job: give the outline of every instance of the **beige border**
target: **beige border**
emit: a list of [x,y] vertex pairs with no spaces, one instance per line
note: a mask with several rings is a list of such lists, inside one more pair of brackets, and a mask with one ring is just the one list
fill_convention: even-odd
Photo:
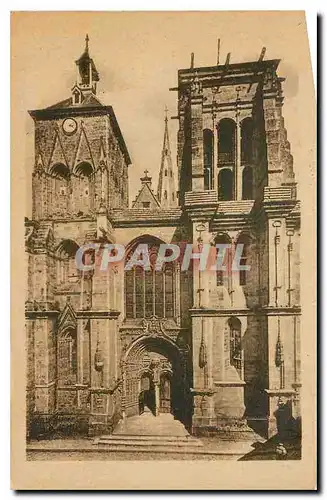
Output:
[[[315,400],[316,396],[315,341],[316,323],[316,263],[315,259],[316,231],[315,216],[316,212],[315,123],[315,102],[304,14],[300,12],[252,12],[236,13],[241,33],[242,29],[241,19],[253,20],[253,31],[257,30],[258,22],[265,22],[265,29],[279,40],[283,38],[289,50],[293,50],[297,66],[300,70],[297,115],[298,126],[297,135],[299,139],[296,171],[299,183],[299,196],[302,202],[302,295],[303,301],[302,334],[303,396],[303,457],[301,461],[238,462],[230,461],[200,462],[113,462],[27,462],[25,458],[25,412],[24,279],[24,231],[26,168],[24,160],[27,116],[25,104],[24,71],[35,71],[31,60],[27,61],[23,73],[19,63],[19,53],[22,43],[27,43],[31,36],[38,36],[37,32],[31,33],[26,30],[31,19],[41,27],[44,22],[58,22],[59,17],[72,28],[88,15],[91,23],[103,23],[104,16],[111,16],[111,13],[27,13],[22,12],[12,14],[11,55],[12,66],[11,83],[12,109],[11,140],[12,161],[11,212],[12,234],[11,261],[11,298],[12,302],[11,319],[12,330],[11,341],[12,356],[11,391],[12,398],[11,411],[11,464],[12,488],[23,489],[206,489],[314,489],[316,469],[316,442],[315,435],[316,421]],[[292,20],[299,26],[298,38],[291,48],[287,32],[283,30],[284,22]],[[235,13],[215,13],[199,14],[199,22],[207,22],[212,15],[221,15],[223,22],[235,20]],[[143,14],[129,13],[113,15],[127,17],[132,24]],[[146,14],[146,16],[167,16],[167,13]],[[174,16],[184,16],[188,13],[168,13]],[[44,49],[45,39],[40,38],[40,47]]]

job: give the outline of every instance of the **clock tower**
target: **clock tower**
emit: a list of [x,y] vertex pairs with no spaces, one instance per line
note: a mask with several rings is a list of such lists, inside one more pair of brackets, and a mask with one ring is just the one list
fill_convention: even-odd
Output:
[[89,53],[89,37],[86,35],[84,52],[76,62],[76,81],[72,89],[70,97],[45,109],[29,111],[35,123],[35,166],[33,176],[33,218],[39,220],[67,219],[84,216],[91,217],[104,205],[107,209],[128,207],[128,167],[131,161],[122,134],[112,107],[103,105],[97,97],[97,86],[99,75],[94,62]]

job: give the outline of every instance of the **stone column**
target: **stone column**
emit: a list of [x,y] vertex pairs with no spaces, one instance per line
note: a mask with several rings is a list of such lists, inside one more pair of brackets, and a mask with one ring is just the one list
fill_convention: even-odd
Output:
[[54,422],[53,419],[55,411],[55,403],[56,381],[54,377],[56,360],[55,337],[55,323],[57,312],[53,311],[32,311],[27,313],[30,321],[33,321],[34,345],[34,386],[35,404],[31,418],[33,425],[33,434],[39,436],[52,430]]
[[285,219],[277,218],[273,220],[271,218],[268,222],[268,241],[269,277],[268,281],[269,285],[269,305],[272,307],[281,307],[286,306],[288,302],[287,291],[287,287],[285,287],[285,273],[287,266],[287,244],[285,228]]
[[203,99],[201,83],[199,81],[196,76],[191,87],[191,147],[192,169],[192,191],[200,191],[204,190],[204,171],[203,148],[203,112],[202,107]]
[[157,382],[154,384],[155,388],[155,415],[158,416],[160,412],[160,390],[159,383]]
[[236,127],[236,151],[235,174],[235,191],[234,196],[235,194],[235,200],[240,200],[242,197],[242,186],[241,163],[241,122],[240,124],[239,119],[237,116]]
[[91,326],[91,404],[90,427],[89,431],[91,434],[108,433],[112,432],[114,425],[118,418],[116,404],[115,392],[118,386],[117,373],[118,355],[116,342],[117,328],[117,320],[120,313],[115,308],[117,304],[115,295],[116,293],[112,267],[109,265],[107,270],[101,270],[97,265],[93,279],[93,293],[92,310],[85,312],[90,316]]

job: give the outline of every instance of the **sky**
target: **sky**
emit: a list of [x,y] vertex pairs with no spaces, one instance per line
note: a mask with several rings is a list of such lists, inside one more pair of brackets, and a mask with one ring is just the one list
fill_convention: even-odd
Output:
[[[102,103],[113,106],[132,160],[132,165],[129,170],[130,202],[134,199],[140,185],[139,179],[146,168],[153,177],[153,183],[156,190],[161,157],[164,128],[164,108],[168,107],[170,116],[177,115],[177,93],[168,90],[177,85],[177,70],[189,67],[191,51],[195,53],[195,66],[210,66],[217,62],[217,39],[221,38],[220,61],[224,63],[227,53],[231,52],[231,63],[257,60],[264,45],[266,49],[265,59],[281,59],[278,74],[286,78],[284,85],[285,102],[283,112],[294,159],[295,174],[301,167],[301,149],[306,130],[297,126],[303,115],[303,101],[302,97],[310,84],[310,70],[304,16],[299,12],[257,12],[130,13],[113,13],[43,12],[15,13],[12,19],[12,117],[15,124],[13,146],[16,150],[16,161],[24,161],[27,187],[26,198],[27,212],[30,216],[31,196],[31,175],[34,164],[33,122],[26,110],[44,108],[70,96],[70,90],[75,81],[75,60],[83,53],[85,33],[90,36],[89,48],[100,75],[98,95]],[[176,176],[176,141],[178,126],[178,120],[169,120],[170,141]]]

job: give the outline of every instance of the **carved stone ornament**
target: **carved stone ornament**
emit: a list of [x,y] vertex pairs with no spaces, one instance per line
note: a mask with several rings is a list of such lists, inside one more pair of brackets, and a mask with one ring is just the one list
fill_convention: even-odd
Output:
[[162,335],[165,336],[166,334],[165,328],[162,320],[155,316],[151,317],[143,320],[143,322],[144,334],[149,335],[155,337]]
[[191,89],[192,95],[201,95],[202,93],[202,84],[199,79],[197,73],[191,83]]

